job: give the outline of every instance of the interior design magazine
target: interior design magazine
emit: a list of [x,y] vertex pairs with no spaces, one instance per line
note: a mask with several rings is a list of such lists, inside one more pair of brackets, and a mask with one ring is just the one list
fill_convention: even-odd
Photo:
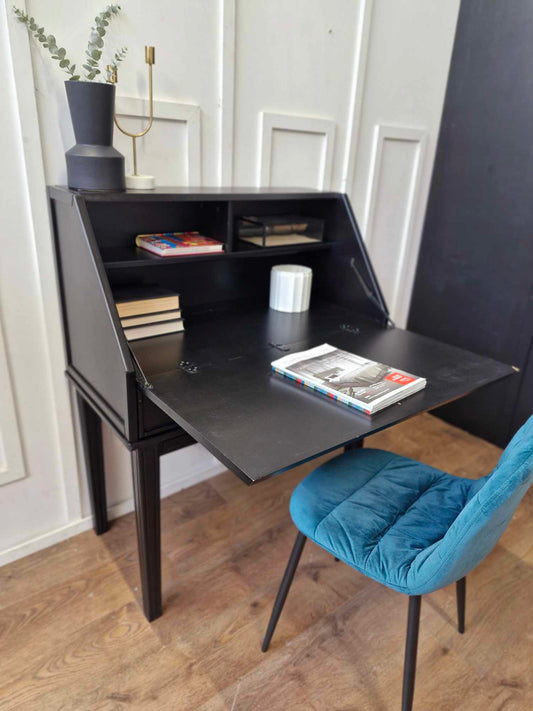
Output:
[[396,368],[376,362],[336,348],[328,344],[324,344],[309,350],[288,355],[270,363],[274,372],[294,380],[368,414],[372,414],[421,390],[427,385],[425,379]]

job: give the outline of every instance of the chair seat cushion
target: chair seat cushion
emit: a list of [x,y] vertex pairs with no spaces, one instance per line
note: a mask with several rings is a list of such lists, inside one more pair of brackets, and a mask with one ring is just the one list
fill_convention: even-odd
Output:
[[361,449],[347,452],[323,464],[301,482],[292,494],[290,510],[294,522],[301,532],[337,557],[366,575],[387,586],[408,594],[418,594],[422,581],[418,579],[417,570],[424,568],[420,563],[444,536],[465,505],[481,486],[483,482],[454,476],[414,460],[381,450]]

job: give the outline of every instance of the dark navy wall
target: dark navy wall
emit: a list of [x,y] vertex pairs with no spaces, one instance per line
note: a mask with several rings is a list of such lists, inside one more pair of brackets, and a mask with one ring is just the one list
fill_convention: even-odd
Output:
[[410,312],[408,328],[520,367],[522,374],[441,409],[436,414],[502,446],[533,410],[533,384],[531,360],[533,329],[533,3],[516,0],[463,0],[460,11],[431,189]]

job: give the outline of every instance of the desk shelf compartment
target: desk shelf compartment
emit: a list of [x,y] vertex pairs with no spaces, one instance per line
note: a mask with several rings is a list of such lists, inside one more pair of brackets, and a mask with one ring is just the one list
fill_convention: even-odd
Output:
[[[228,251],[228,232],[229,206],[227,201],[142,201],[136,202],[125,202],[111,201],[87,202],[87,208],[96,240],[106,267],[144,266],[191,258],[187,257],[162,258],[135,247],[135,237],[140,234],[197,231],[206,236],[222,242]],[[195,259],[203,259],[212,255],[194,255]],[[217,252],[216,257],[224,256]]]
[[322,243],[324,239],[324,219],[294,214],[284,214],[286,215],[243,216],[236,219],[236,233],[234,243],[234,248],[243,251],[270,250],[285,247],[312,247]]

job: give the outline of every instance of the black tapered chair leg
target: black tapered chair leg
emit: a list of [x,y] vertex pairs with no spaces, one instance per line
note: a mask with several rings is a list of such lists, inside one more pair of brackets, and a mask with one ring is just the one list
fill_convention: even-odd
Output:
[[262,646],[263,653],[267,651],[281,613],[302,553],[307,537],[299,531],[288,562],[274,605],[268,625],[267,630]]
[[420,615],[421,601],[421,595],[409,596],[409,603],[407,632],[405,652],[403,684],[402,695],[402,711],[411,711],[413,703],[415,680]]
[[465,617],[466,595],[466,577],[464,577],[459,580],[456,583],[457,610],[458,618],[458,630],[460,634],[464,633],[465,629]]

